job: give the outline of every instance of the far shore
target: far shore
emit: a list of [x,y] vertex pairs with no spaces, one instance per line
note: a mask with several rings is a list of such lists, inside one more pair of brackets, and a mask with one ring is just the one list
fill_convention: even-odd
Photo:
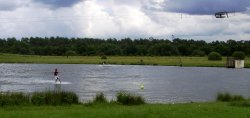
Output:
[[[194,67],[225,67],[226,61],[226,57],[225,57],[220,61],[210,61],[205,57],[186,57],[166,56],[107,56],[107,59],[103,59],[102,60],[100,56],[51,56],[28,55],[8,54],[0,54],[0,63],[15,63],[46,64],[106,64],[127,65],[145,65],[166,66],[173,66]],[[250,58],[247,57],[245,60],[245,68],[249,68],[250,66]]]

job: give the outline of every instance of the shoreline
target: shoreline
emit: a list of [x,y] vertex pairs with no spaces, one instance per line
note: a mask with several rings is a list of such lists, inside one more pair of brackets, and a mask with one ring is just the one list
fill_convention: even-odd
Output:
[[[99,65],[104,63],[108,64],[117,65],[138,65],[159,66],[165,66],[196,67],[225,67],[226,61],[226,57],[225,57],[220,61],[208,61],[207,57],[181,57],[181,64],[180,61],[180,57],[170,56],[169,57],[165,56],[107,56],[107,59],[103,59],[102,60],[100,56],[71,56],[67,58],[66,56],[47,56],[29,55],[7,54],[0,54],[0,63],[5,63],[32,64],[94,64]],[[246,58],[245,61],[245,68],[250,68],[250,58]]]

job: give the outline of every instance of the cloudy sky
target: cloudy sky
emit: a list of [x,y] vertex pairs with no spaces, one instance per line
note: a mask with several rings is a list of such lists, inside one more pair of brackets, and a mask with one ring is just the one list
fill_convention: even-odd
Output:
[[[171,39],[173,34],[175,38],[180,38],[211,41],[216,40],[226,40],[230,39],[239,40],[250,40],[250,0],[0,0],[0,38],[15,37],[48,37],[52,36],[75,37],[109,38],[118,38],[118,39],[127,37],[136,38],[147,38],[151,37],[158,38]],[[233,12],[229,14],[229,18],[217,19],[214,17],[214,13],[222,11]]]

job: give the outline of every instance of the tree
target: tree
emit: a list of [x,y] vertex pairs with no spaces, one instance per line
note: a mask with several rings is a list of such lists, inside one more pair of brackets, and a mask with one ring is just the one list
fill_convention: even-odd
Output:
[[240,60],[244,60],[245,58],[245,53],[241,51],[235,51],[232,55],[235,59]]
[[100,47],[99,52],[100,54],[109,55],[117,55],[121,54],[120,46],[119,48],[117,45],[108,43],[106,44],[102,44]]
[[207,56],[211,51],[217,52],[223,56],[230,56],[235,51],[243,51],[246,55],[250,56],[250,41],[242,41],[228,40],[227,42],[221,41],[215,41],[208,43],[204,41],[196,40],[178,39],[180,38],[175,39],[172,41],[165,39],[157,39],[153,38],[145,39],[133,39],[127,38],[119,40],[113,39],[109,39],[85,38],[74,38],[60,37],[45,37],[44,38],[38,37],[26,37],[19,39],[14,38],[0,39],[0,52],[3,53],[26,54],[45,55],[54,55],[61,56],[65,55],[68,50],[75,51],[76,55],[90,55],[97,56],[101,54],[107,55],[121,55],[128,56],[133,55],[137,56],[142,55],[172,56],[176,55],[193,56],[204,56],[203,51]]
[[222,58],[221,54],[220,54],[217,52],[211,52],[208,56],[208,60],[216,61],[217,60],[222,60]]
[[204,51],[200,50],[194,50],[192,54],[192,56],[195,56],[202,57],[206,55]]
[[157,44],[153,46],[151,46],[151,48],[149,50],[150,55],[161,56],[170,56],[175,54],[174,48],[169,44],[163,43],[165,44]]

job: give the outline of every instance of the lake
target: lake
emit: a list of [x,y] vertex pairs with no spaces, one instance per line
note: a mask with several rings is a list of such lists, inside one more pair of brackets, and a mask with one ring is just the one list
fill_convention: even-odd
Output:
[[[87,101],[92,100],[97,93],[102,92],[110,99],[116,99],[116,93],[120,91],[126,91],[141,95],[150,103],[173,103],[196,102],[203,102],[214,101],[218,93],[223,92],[228,92],[232,94],[237,94],[242,95],[245,97],[250,97],[250,69],[235,69],[221,68],[199,67],[180,67],[158,66],[148,66],[126,65],[94,65],[72,64],[0,64],[0,91],[5,92],[9,91],[12,92],[22,92],[29,93],[37,91],[52,90],[62,90],[75,92],[79,96],[81,101]],[[54,79],[53,72],[55,68],[58,68],[62,84],[55,84]],[[144,90],[140,89],[140,85],[144,84]]]

